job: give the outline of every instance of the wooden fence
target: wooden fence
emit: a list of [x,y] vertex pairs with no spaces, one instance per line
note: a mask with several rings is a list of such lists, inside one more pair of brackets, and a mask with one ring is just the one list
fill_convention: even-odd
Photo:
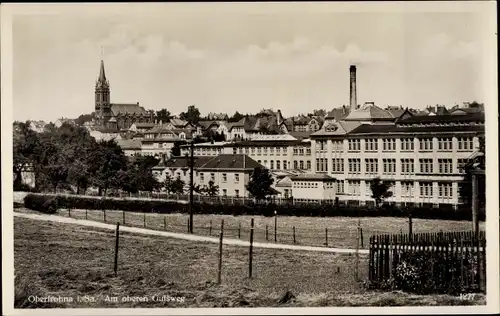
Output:
[[486,258],[485,253],[486,243],[485,232],[481,231],[477,236],[472,231],[468,232],[448,232],[411,234],[379,235],[370,237],[369,252],[369,280],[374,288],[382,288],[386,287],[422,293],[441,293],[458,294],[476,292],[485,292],[486,286]]

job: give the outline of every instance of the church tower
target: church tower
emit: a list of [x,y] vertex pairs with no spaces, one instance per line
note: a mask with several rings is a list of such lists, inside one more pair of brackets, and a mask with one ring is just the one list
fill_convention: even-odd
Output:
[[103,60],[101,60],[100,69],[100,73],[95,86],[95,112],[98,122],[101,127],[105,127],[108,121],[112,115],[111,111],[109,82],[107,80],[105,75],[104,64]]

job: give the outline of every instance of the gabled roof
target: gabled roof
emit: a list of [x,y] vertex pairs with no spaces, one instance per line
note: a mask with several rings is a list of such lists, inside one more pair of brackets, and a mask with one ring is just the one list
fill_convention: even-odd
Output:
[[[209,169],[207,170],[217,169],[221,169],[225,170],[230,169],[237,169],[252,170],[257,167],[264,168],[263,166],[248,156],[243,154],[223,154],[213,157],[203,156],[199,157],[195,157],[194,168],[200,170]],[[187,168],[189,160],[183,157],[174,157],[165,162],[164,166],[168,168]]]
[[145,134],[149,134],[154,133],[154,134],[161,133],[169,133],[174,135],[174,131],[173,133],[172,130],[168,128],[167,124],[164,124],[160,125],[155,125],[150,129],[144,132]]
[[138,128],[152,128],[156,125],[153,123],[134,123],[133,125],[137,126],[135,127]]
[[189,124],[188,122],[177,118],[171,118],[170,121],[170,123],[176,127],[183,127]]
[[211,126],[215,124],[216,125],[218,125],[217,121],[213,120],[208,120],[210,121],[200,121],[199,120],[198,125],[202,127],[202,129],[207,129]]
[[456,108],[449,111],[449,114],[455,115],[460,114],[463,114],[458,112],[463,112],[466,114],[471,114],[480,113],[484,112],[484,108],[476,107],[471,107],[469,108]]
[[[362,124],[361,122],[357,121],[340,121],[338,122],[325,124],[322,129],[318,131],[311,134],[310,137],[313,138],[319,136],[341,136],[346,134],[353,130]],[[331,129],[329,128],[332,127]]]
[[377,106],[372,103],[366,103],[358,109],[352,111],[343,119],[346,121],[364,121],[385,120],[390,120],[394,118],[388,111],[384,110]]
[[123,115],[128,114],[146,114],[147,111],[137,103],[135,104],[124,104],[112,103],[111,106],[111,111],[112,111],[114,115],[118,115],[123,114]]
[[127,150],[125,149],[131,150],[135,149],[140,150],[141,148],[142,143],[140,140],[130,139],[119,139],[118,141],[117,139],[117,143],[122,149]]

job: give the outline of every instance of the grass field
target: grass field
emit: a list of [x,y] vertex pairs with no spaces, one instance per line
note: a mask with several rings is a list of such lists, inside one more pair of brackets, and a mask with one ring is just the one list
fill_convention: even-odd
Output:
[[[386,217],[363,218],[343,217],[296,217],[292,216],[282,217],[277,217],[277,243],[293,244],[293,229],[295,225],[295,240],[297,245],[325,246],[326,240],[326,227],[328,231],[328,247],[355,249],[356,245],[358,219],[361,225],[363,236],[362,248],[368,249],[370,236],[376,234],[391,234],[403,232],[408,232],[408,220],[404,218]],[[251,217],[255,219],[254,242],[274,242],[274,217],[254,216],[206,215],[194,215],[194,233],[200,235],[210,235],[215,236],[219,235],[221,219],[224,219],[224,235],[229,238],[249,239]],[[125,224],[129,226],[144,227],[161,230],[184,233],[188,231],[188,214],[160,214],[125,212]],[[413,233],[448,231],[462,231],[471,229],[472,223],[465,221],[454,221],[413,219]],[[123,211],[106,211],[105,217],[103,211],[95,210],[70,210],[60,209],[57,215],[68,216],[76,218],[114,223],[119,222],[123,225]],[[25,209],[17,209],[16,211],[31,212]],[[484,221],[479,224],[484,230]],[[210,231],[210,221],[213,225]],[[266,239],[266,224],[268,233]]]
[[[215,284],[218,251],[217,244],[197,243],[181,240],[125,233],[121,234],[118,277],[113,275],[114,241],[114,232],[110,230],[94,229],[82,226],[15,218],[14,258],[15,272],[15,303],[17,308],[52,307],[233,307],[354,306],[421,305],[459,305],[484,304],[484,296],[476,296],[475,300],[465,301],[449,296],[418,296],[395,292],[391,293],[367,292],[354,279],[354,256],[336,254],[268,249],[254,249],[254,278],[247,279],[248,259],[248,248],[225,246],[221,285]],[[72,303],[31,303],[26,299],[31,295],[41,296],[54,295],[74,298]],[[105,301],[106,296],[123,297],[149,297],[149,302],[128,302],[115,303]],[[184,298],[175,302],[154,302],[150,299],[153,295]],[[288,302],[278,302],[288,290],[296,297]],[[366,276],[366,261],[360,260],[360,276]],[[94,298],[95,302],[77,301],[76,297],[86,296]]]

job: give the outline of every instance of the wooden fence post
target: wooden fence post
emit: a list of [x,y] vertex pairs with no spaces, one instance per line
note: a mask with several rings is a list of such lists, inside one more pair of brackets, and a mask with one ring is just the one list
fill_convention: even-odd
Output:
[[68,216],[71,217],[71,208],[68,208]]
[[164,229],[166,232],[167,228],[167,223],[166,216],[164,216]]
[[143,225],[145,229],[146,227],[146,213],[144,210],[143,215]]
[[325,246],[328,247],[328,228],[325,228]]
[[[356,237],[356,249],[355,270],[355,280],[358,281],[359,281],[359,232]],[[358,228],[358,233],[359,231],[359,226]]]
[[266,225],[265,236],[266,234],[266,241],[268,241],[269,240],[268,235],[268,225]]
[[105,223],[106,221],[106,210],[103,210],[103,219]]
[[364,248],[364,244],[363,231],[361,227],[360,229],[360,234],[361,244],[361,248]]
[[273,212],[275,213],[275,218],[274,233],[274,241],[277,242],[277,211]]
[[212,232],[212,220],[210,220],[209,225],[210,225],[209,228],[209,236],[211,236]]
[[412,237],[413,231],[413,224],[412,215],[410,214],[408,219],[409,229],[409,233],[410,243],[413,239],[413,235]]
[[219,254],[217,272],[217,284],[221,284],[221,277],[222,259],[223,241],[224,224],[224,220],[222,218],[221,225],[220,233],[219,250]]
[[253,243],[254,225],[254,220],[252,217],[251,222],[250,238],[249,255],[249,278],[252,278],[252,270],[253,252]]
[[122,211],[123,224],[124,226],[126,222],[125,220],[126,216],[125,218],[126,214],[125,216],[125,211]]
[[187,219],[187,231],[189,234],[190,230],[190,225],[189,216]]
[[88,211],[89,210],[85,209],[85,218],[87,221],[88,217]]
[[293,243],[296,244],[296,237],[295,230],[295,226],[293,226]]
[[114,271],[115,277],[117,276],[118,260],[119,239],[119,228],[120,224],[121,223],[117,222],[116,233],[115,249],[114,266]]
[[241,222],[239,222],[238,229],[238,238],[241,239]]

